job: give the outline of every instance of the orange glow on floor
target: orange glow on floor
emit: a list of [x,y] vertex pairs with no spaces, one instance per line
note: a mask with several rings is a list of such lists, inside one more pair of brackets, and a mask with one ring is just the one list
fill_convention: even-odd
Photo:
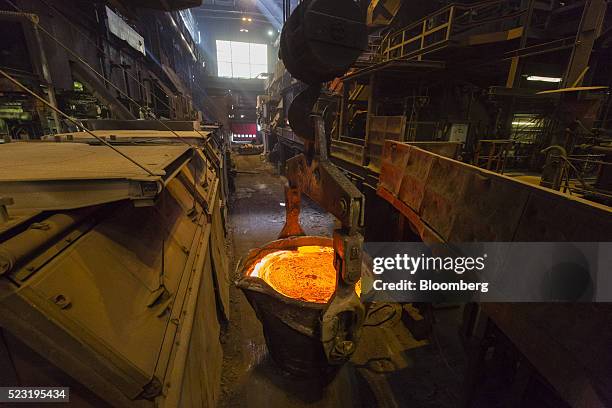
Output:
[[[259,277],[269,284],[272,288],[284,296],[312,303],[327,303],[333,295],[336,285],[336,272],[333,264],[334,256],[333,248],[320,246],[304,246],[293,250],[282,250],[271,253],[263,257],[254,267],[249,276]],[[359,294],[360,285],[358,284],[356,290]]]

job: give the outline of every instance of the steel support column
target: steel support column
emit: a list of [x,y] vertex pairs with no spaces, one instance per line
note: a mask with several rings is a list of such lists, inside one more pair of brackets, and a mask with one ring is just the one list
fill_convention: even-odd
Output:
[[592,51],[595,41],[601,33],[602,28],[607,8],[607,0],[587,0],[585,6],[573,49],[564,79],[563,86],[565,87],[580,86],[582,81],[581,76],[584,76],[584,72],[588,67]]

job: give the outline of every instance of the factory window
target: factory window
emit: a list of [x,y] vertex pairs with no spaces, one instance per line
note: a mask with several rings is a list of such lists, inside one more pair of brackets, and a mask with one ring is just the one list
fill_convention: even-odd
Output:
[[227,41],[216,40],[217,53],[218,77],[241,78],[255,78],[260,74],[268,72],[267,61],[267,45],[262,44]]

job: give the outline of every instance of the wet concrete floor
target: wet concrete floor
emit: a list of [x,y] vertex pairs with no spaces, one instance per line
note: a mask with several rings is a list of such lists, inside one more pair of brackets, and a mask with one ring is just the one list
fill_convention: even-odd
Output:
[[[268,355],[260,323],[243,294],[232,285],[230,322],[224,333],[224,354],[221,407],[335,407],[457,407],[460,383],[457,374],[463,363],[452,330],[449,334],[441,333],[436,340],[436,348],[415,340],[401,323],[399,306],[393,304],[385,309],[393,316],[384,325],[364,328],[362,339],[351,362],[345,365],[330,385],[323,387],[316,381],[295,380],[278,370]],[[250,250],[276,239],[285,220],[284,187],[285,179],[277,175],[273,167],[258,156],[233,156],[237,171],[236,190],[230,202],[230,235],[233,244],[234,274],[236,262]],[[335,223],[332,216],[324,212],[305,197],[302,202],[301,224],[307,234],[331,236]],[[442,348],[452,350],[447,357],[441,352]]]

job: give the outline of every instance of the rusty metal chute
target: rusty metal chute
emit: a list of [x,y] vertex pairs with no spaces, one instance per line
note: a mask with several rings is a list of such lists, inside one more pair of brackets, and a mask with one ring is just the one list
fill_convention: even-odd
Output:
[[[61,383],[66,376],[73,378],[71,394],[85,406],[95,406],[98,400],[117,407],[190,406],[214,406],[219,395],[221,368],[220,320],[228,319],[229,291],[228,265],[222,255],[225,242],[223,223],[223,171],[209,151],[215,147],[203,148],[210,140],[201,139],[201,145],[172,144],[169,140],[160,144],[119,147],[160,175],[150,176],[106,147],[79,143],[14,143],[0,147],[13,171],[4,172],[0,185],[0,197],[15,197],[14,204],[6,206],[9,220],[0,225],[0,329],[12,340],[7,351],[15,362],[9,369],[23,374],[31,371],[27,359],[54,367],[42,374],[45,384]],[[204,389],[185,373],[194,371],[207,371]],[[29,153],[29,160],[19,160],[18,151]],[[30,352],[26,360],[20,353]],[[195,349],[201,358],[194,358]]]

